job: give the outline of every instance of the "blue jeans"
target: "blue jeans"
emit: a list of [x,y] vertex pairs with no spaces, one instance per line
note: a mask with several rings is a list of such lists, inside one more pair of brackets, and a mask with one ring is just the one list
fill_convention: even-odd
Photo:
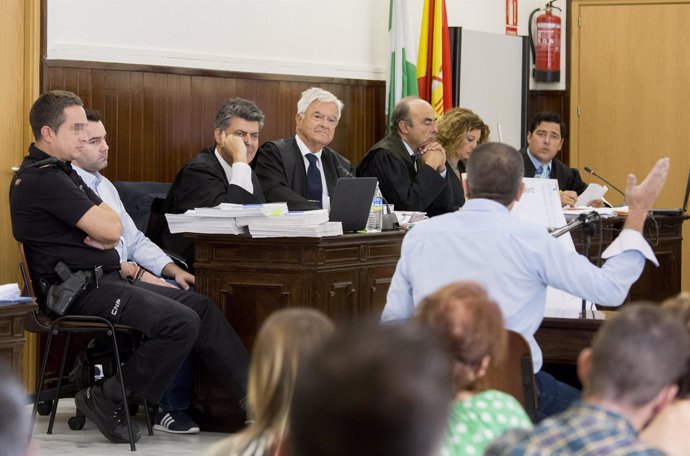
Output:
[[190,353],[185,360],[173,379],[168,388],[160,400],[159,407],[161,411],[172,411],[185,410],[189,407],[194,375],[192,354]]
[[537,394],[537,403],[536,420],[538,422],[552,415],[558,414],[568,408],[572,403],[580,398],[580,391],[572,386],[557,380],[549,373],[541,370],[535,374]]

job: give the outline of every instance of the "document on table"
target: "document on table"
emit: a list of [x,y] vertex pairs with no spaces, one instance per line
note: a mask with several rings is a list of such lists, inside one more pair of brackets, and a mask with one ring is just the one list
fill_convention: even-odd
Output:
[[584,207],[588,206],[589,202],[596,200],[601,200],[604,196],[608,190],[608,188],[599,184],[595,183],[591,183],[579,197],[574,207]]
[[[560,201],[558,181],[554,179],[524,178],[525,190],[522,197],[513,207],[511,213],[522,220],[537,224],[549,228],[558,228],[567,224]],[[557,316],[561,318],[578,318],[581,311],[581,298],[575,296],[548,286],[546,297],[546,316]],[[570,233],[566,233],[557,238],[566,251],[576,251]],[[587,302],[587,310],[592,303]]]

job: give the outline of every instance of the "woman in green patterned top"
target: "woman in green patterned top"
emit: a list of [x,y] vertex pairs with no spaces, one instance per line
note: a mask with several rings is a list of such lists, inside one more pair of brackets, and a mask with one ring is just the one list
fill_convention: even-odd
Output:
[[476,382],[485,375],[490,363],[504,355],[507,336],[501,311],[497,304],[489,298],[484,289],[476,282],[464,281],[445,286],[423,300],[418,310],[417,320],[438,330],[445,342],[451,359],[455,394],[455,401],[449,417],[449,427],[440,452],[441,456],[465,456],[482,455],[489,443],[507,430],[516,427],[531,428],[532,424],[521,405],[511,395],[495,390],[475,391]]

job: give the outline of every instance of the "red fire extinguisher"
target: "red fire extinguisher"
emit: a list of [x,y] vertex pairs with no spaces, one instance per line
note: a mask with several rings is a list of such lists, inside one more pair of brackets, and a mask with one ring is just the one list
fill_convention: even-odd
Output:
[[[560,79],[560,58],[561,36],[561,18],[553,13],[553,9],[562,10],[552,4],[557,0],[551,0],[546,5],[544,10],[538,9],[534,10],[530,15],[529,22],[529,35],[532,52],[532,58],[534,66],[533,75],[536,81],[545,82],[558,82]],[[534,15],[542,10],[544,13],[536,18],[536,34],[533,33],[532,26],[532,20]]]

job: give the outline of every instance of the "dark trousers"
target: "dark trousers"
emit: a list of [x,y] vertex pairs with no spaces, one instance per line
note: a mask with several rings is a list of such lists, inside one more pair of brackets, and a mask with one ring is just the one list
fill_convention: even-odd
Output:
[[568,408],[571,404],[580,398],[580,391],[568,384],[559,381],[550,374],[541,370],[535,374],[537,394],[537,409],[536,418],[538,422],[548,417],[562,412]]
[[246,397],[247,376],[249,356],[237,335],[217,306],[209,298],[196,293],[155,285],[142,283],[135,286],[128,281],[120,278],[119,273],[114,272],[103,277],[98,287],[93,286],[70,308],[70,313],[101,316],[113,322],[129,325],[145,335],[144,341],[123,367],[123,375],[128,388],[143,398],[157,404],[190,351],[194,352],[207,368],[238,401]]

